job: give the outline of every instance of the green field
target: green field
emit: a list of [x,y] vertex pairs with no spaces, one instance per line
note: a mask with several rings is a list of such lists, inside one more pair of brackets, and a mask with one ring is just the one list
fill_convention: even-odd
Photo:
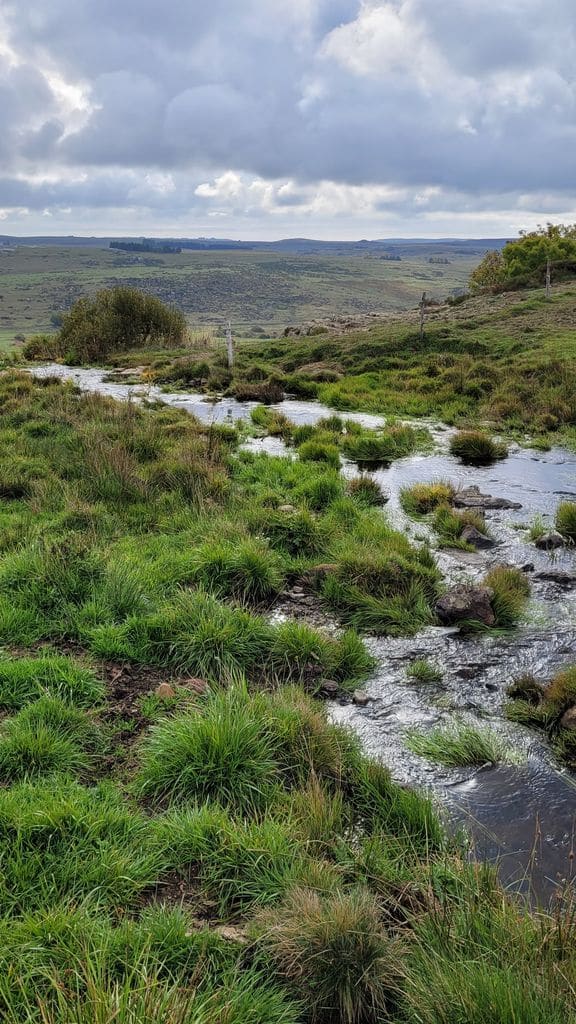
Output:
[[139,287],[182,309],[192,326],[208,324],[220,326],[230,317],[239,333],[250,334],[255,327],[277,334],[287,325],[321,317],[392,311],[415,306],[425,289],[429,297],[440,299],[464,287],[479,256],[454,254],[447,264],[430,264],[431,250],[424,248],[421,255],[394,263],[374,256],[308,255],[242,251],[186,252],[179,254],[130,254],[102,248],[27,246],[0,249],[0,349],[12,343],[16,335],[29,335],[51,329],[51,316],[69,308],[81,295],[118,284]]

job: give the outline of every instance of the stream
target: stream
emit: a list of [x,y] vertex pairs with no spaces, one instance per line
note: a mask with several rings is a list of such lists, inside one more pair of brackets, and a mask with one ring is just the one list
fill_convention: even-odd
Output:
[[[332,718],[356,730],[367,751],[386,764],[399,781],[431,790],[443,802],[454,822],[465,824],[471,836],[475,857],[498,861],[501,880],[513,890],[545,903],[564,882],[572,879],[576,821],[576,779],[559,767],[541,735],[504,719],[505,689],[514,678],[528,671],[544,680],[576,661],[576,549],[567,548],[553,554],[540,551],[527,539],[526,529],[537,514],[550,525],[558,502],[566,498],[576,501],[576,454],[558,447],[546,453],[512,446],[508,459],[488,467],[465,467],[447,453],[448,428],[426,422],[436,444],[434,454],[410,456],[372,473],[389,498],[385,514],[416,541],[426,537],[427,525],[407,519],[399,504],[400,489],[416,482],[447,478],[458,487],[478,485],[482,492],[518,502],[520,509],[485,512],[488,526],[498,545],[492,550],[475,553],[439,551],[437,560],[448,583],[480,579],[491,565],[503,562],[524,568],[532,585],[532,597],[521,625],[508,635],[461,635],[455,628],[431,627],[410,638],[366,638],[379,666],[365,687],[370,699],[368,707],[332,704]],[[406,727],[425,729],[457,719],[497,729],[526,757],[520,765],[448,770],[410,753],[404,741]],[[205,422],[231,422],[249,419],[254,402],[240,403],[233,399],[209,400],[201,394],[165,391],[157,387],[107,379],[108,371],[51,365],[33,368],[35,376],[53,376],[72,381],[83,390],[99,392],[121,400],[157,400],[186,410]],[[285,400],[274,407],[298,424],[313,423],[335,411],[315,402]],[[413,660],[425,658],[442,668],[441,683],[410,682],[405,670]],[[249,441],[249,447],[276,455],[284,455],[284,444],[274,437]],[[347,412],[342,416],[372,428],[382,425],[383,417]],[[356,474],[357,467],[344,463],[343,473]],[[544,577],[564,573],[560,582]]]

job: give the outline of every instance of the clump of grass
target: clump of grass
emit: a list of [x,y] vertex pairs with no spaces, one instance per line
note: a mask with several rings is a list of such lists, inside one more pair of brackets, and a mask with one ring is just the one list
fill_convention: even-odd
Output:
[[79,708],[89,707],[99,703],[104,697],[104,686],[92,670],[69,658],[61,655],[47,653],[36,657],[0,658],[0,707],[15,710],[45,695],[57,697]]
[[229,597],[248,603],[256,604],[269,599],[279,593],[284,583],[284,569],[282,561],[278,554],[262,541],[255,537],[238,542],[208,544],[197,547],[190,561],[192,580],[221,597]]
[[495,461],[506,458],[508,453],[507,447],[483,432],[474,430],[460,431],[453,436],[450,441],[450,453],[465,463],[472,465],[487,465]]
[[515,750],[500,736],[492,730],[478,728],[461,722],[447,727],[440,727],[424,733],[414,730],[407,732],[407,746],[414,753],[429,760],[451,767],[481,766],[485,764],[495,764],[499,763],[518,764],[522,759],[521,755]]
[[572,542],[576,542],[576,502],[564,501],[559,504],[555,516],[555,524],[558,531],[565,537]]
[[417,682],[428,683],[438,682],[442,680],[442,672],[438,666],[425,659],[420,659],[412,662],[407,668],[406,673],[409,678]]
[[530,594],[530,583],[526,575],[516,568],[504,566],[497,566],[484,576],[484,585],[490,588],[493,592],[491,602],[496,621],[495,626],[506,629],[515,626],[521,617]]
[[366,431],[348,436],[343,441],[342,447],[346,457],[360,465],[371,465],[386,464],[410,454],[425,440],[425,432],[417,430],[407,425],[398,425],[386,428],[381,431]]
[[340,456],[338,447],[335,444],[325,443],[312,439],[300,444],[298,450],[299,458],[305,462],[314,462],[325,463],[335,468],[339,468],[340,464]]
[[536,541],[546,534],[548,531],[545,521],[541,515],[536,515],[533,520],[530,526],[528,536],[531,541]]
[[435,511],[432,521],[433,527],[438,536],[440,547],[451,547],[469,550],[474,548],[463,540],[461,536],[466,526],[473,526],[486,536],[490,536],[484,516],[481,512],[474,510],[456,510],[446,505],[440,505]]
[[53,774],[74,775],[85,774],[93,764],[93,752],[98,743],[98,733],[86,713],[54,697],[44,697],[22,709],[18,714],[5,722],[0,730],[0,777],[5,781],[18,781]]
[[207,799],[232,807],[242,813],[249,813],[269,803],[274,787],[278,767],[271,738],[256,717],[244,691],[233,690],[212,695],[200,713],[196,708],[179,716],[162,721],[154,727],[142,750],[137,789],[141,796],[150,798],[155,802],[201,802]]
[[262,932],[262,941],[267,952],[272,958],[281,977],[293,986],[295,994],[304,995],[313,1020],[327,1024],[336,1020],[344,1024],[373,1023],[386,1018],[395,1001],[398,979],[398,944],[387,937],[382,927],[378,904],[369,891],[359,888],[348,893],[340,892],[324,897],[310,890],[298,889],[292,891],[278,910],[265,912],[257,921],[255,930]]
[[403,509],[410,515],[415,516],[426,515],[432,512],[440,506],[449,505],[454,495],[454,487],[449,481],[435,481],[430,483],[417,483],[409,487],[402,488],[400,492],[400,501]]
[[377,507],[385,504],[388,499],[378,482],[366,474],[362,474],[349,480],[347,486],[347,491],[350,496],[357,500],[362,504],[370,507],[375,506]]

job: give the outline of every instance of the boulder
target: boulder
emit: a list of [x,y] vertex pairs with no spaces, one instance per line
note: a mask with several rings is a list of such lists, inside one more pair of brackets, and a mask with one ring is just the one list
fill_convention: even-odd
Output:
[[464,584],[459,584],[453,587],[438,600],[435,610],[438,618],[443,625],[455,625],[464,621],[476,621],[492,627],[495,623],[495,617],[491,602],[494,593],[489,587]]
[[475,526],[470,524],[465,526],[459,538],[479,550],[487,550],[496,546],[496,542],[485,534],[478,530]]
[[570,708],[565,712],[560,721],[560,726],[565,729],[572,731],[576,730],[576,706]]
[[534,578],[539,581],[551,582],[564,587],[571,587],[576,585],[576,573],[566,571],[550,569],[552,570],[545,570],[537,573]]
[[354,704],[360,707],[366,707],[369,702],[369,695],[364,691],[358,689],[354,691],[353,700]]
[[321,695],[333,699],[337,697],[339,690],[339,686],[337,682],[332,680],[323,680],[320,687],[320,691]]
[[174,688],[170,683],[166,682],[162,682],[156,687],[155,692],[156,696],[162,699],[166,699],[174,697],[176,692]]
[[535,540],[536,547],[543,550],[552,550],[560,548],[565,545],[565,539],[557,530],[552,530],[543,534]]
[[476,485],[471,485],[456,492],[453,499],[453,505],[458,508],[503,509],[520,509],[522,505],[504,498],[496,497],[487,494],[483,494]]
[[203,678],[191,677],[183,680],[183,685],[200,695],[202,695],[208,691],[208,684]]

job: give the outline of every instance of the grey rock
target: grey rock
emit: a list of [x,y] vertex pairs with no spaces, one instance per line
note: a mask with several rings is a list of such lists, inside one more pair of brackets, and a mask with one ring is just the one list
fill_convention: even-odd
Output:
[[465,584],[458,584],[441,597],[436,604],[436,613],[441,623],[447,625],[454,625],[464,621],[476,621],[492,627],[495,623],[495,617],[491,602],[494,593],[490,588],[483,586],[476,586]]
[[458,508],[504,509],[520,509],[522,505],[504,498],[496,497],[482,493],[476,485],[472,485],[456,492],[453,501],[454,506]]
[[561,586],[568,587],[576,585],[576,573],[559,570],[552,570],[552,569],[539,572],[534,577],[536,580],[555,583]]
[[461,539],[475,548],[479,550],[487,550],[496,546],[496,542],[485,534],[478,530],[475,526],[470,524],[464,527],[461,534]]
[[323,680],[321,684],[320,691],[324,696],[335,699],[338,694],[339,690],[339,684],[332,680]]
[[369,698],[368,694],[364,691],[360,690],[355,690],[353,696],[353,700],[354,704],[360,707],[366,707],[369,702]]
[[565,712],[560,721],[560,724],[562,728],[572,731],[576,730],[576,707],[571,707]]
[[565,545],[565,539],[557,530],[552,530],[535,539],[535,546],[540,549],[545,550],[552,550],[560,548]]

